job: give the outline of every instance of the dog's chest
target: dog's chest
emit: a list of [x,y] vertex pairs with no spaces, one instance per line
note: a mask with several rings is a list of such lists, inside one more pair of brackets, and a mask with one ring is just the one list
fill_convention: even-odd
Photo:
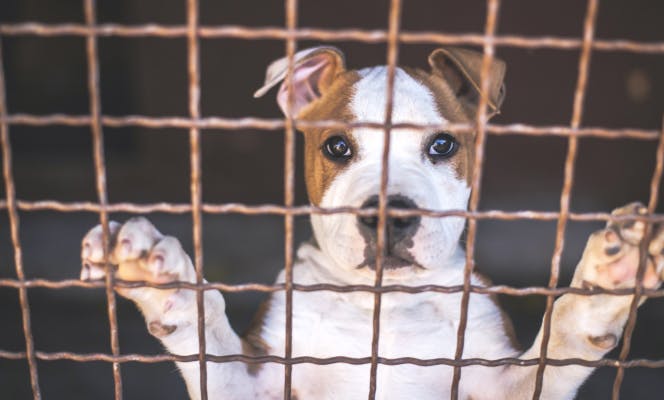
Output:
[[[308,356],[325,359],[341,356],[365,360],[370,357],[373,333],[373,313],[370,306],[373,302],[373,295],[368,293],[354,293],[338,294],[327,292],[295,292],[293,304],[293,357]],[[448,310],[455,310],[454,304],[442,308],[445,302],[439,298],[435,303],[432,294],[412,295],[389,293],[383,296],[380,323],[379,356],[389,359],[411,357],[423,359],[444,358],[454,358],[456,331],[455,317],[447,314]],[[366,398],[369,388],[370,365],[365,362],[359,365],[333,363],[328,365],[298,364],[293,367],[293,387],[296,391],[299,399],[354,399]],[[444,387],[450,381],[452,369],[444,366],[426,367],[408,364],[396,366],[378,365],[377,399],[437,398],[448,389]],[[266,330],[265,339],[276,354],[282,353],[285,337],[280,316],[285,315],[280,304],[276,304],[272,314],[275,318]]]

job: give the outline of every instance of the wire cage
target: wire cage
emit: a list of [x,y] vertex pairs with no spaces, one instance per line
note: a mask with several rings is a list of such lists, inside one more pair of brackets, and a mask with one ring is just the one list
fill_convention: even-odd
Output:
[[[644,288],[641,282],[646,267],[643,259],[637,274],[639,284],[632,290],[575,289],[559,286],[566,227],[570,221],[604,221],[620,219],[605,212],[573,213],[570,205],[580,138],[640,140],[659,143],[652,151],[657,159],[650,183],[648,206],[649,214],[639,218],[652,224],[664,221],[664,216],[656,213],[664,160],[664,130],[582,127],[591,56],[594,52],[664,55],[664,42],[596,39],[595,35],[599,0],[587,0],[581,37],[546,37],[496,34],[501,0],[487,0],[483,33],[464,34],[402,30],[400,24],[405,5],[399,0],[390,0],[387,30],[305,28],[298,26],[298,0],[285,0],[285,26],[264,28],[246,26],[201,24],[198,0],[186,0],[186,25],[98,23],[95,0],[83,0],[84,23],[0,23],[0,121],[5,197],[0,206],[8,215],[16,278],[0,278],[0,288],[14,288],[19,295],[25,351],[6,351],[0,346],[0,359],[27,360],[33,398],[42,398],[37,361],[63,360],[78,362],[103,362],[112,365],[115,399],[123,398],[123,364],[181,361],[199,362],[202,399],[207,398],[206,362],[279,363],[285,365],[284,398],[291,399],[292,366],[301,363],[326,364],[335,363],[370,364],[369,398],[375,398],[377,365],[447,365],[455,368],[450,392],[455,400],[458,396],[458,385],[465,366],[538,365],[533,398],[539,398],[546,366],[578,365],[616,368],[612,397],[618,399],[626,368],[664,368],[664,359],[628,359],[636,323],[637,301],[633,301],[618,358],[595,361],[578,359],[551,359],[547,357],[553,300],[563,293],[631,295],[663,298],[664,291]],[[301,126],[349,127],[341,121],[304,122],[289,118],[282,119],[250,117],[204,117],[201,108],[201,40],[221,38],[283,41],[290,64],[286,81],[289,85],[293,58],[300,41],[344,41],[385,45],[388,74],[384,124],[355,123],[351,125],[378,127],[385,132],[383,167],[388,163],[390,129],[402,126],[391,122],[395,69],[399,61],[400,47],[410,44],[480,46],[484,51],[481,79],[483,93],[489,86],[489,69],[497,48],[574,50],[579,52],[572,116],[564,125],[511,124],[507,125],[487,123],[487,97],[482,95],[474,125],[445,125],[446,130],[459,131],[474,129],[477,133],[469,210],[440,211],[388,209],[385,195],[390,170],[382,168],[379,206],[375,209],[340,208],[326,209],[296,204],[295,131]],[[293,283],[294,239],[294,219],[316,213],[348,213],[378,216],[378,250],[384,245],[386,217],[418,215],[442,218],[452,216],[468,218],[464,283],[456,287],[383,285],[380,255],[376,265],[376,278],[374,286],[302,285]],[[191,215],[193,222],[193,259],[196,269],[196,284],[179,282],[164,284],[118,281],[110,273],[104,282],[84,282],[77,280],[32,279],[25,275],[18,214],[42,210],[96,213],[104,229],[105,252],[109,251],[109,213],[170,213]],[[134,38],[178,38],[187,41],[188,116],[154,117],[143,115],[110,116],[102,112],[98,39],[107,37]],[[6,92],[2,38],[25,37],[76,37],[84,39],[87,63],[88,114],[10,114]],[[190,201],[186,203],[113,203],[108,197],[104,142],[104,130],[127,127],[174,128],[188,131],[190,148]],[[62,126],[87,128],[91,131],[97,202],[27,201],[16,196],[9,131],[18,126]],[[239,203],[205,203],[202,196],[202,130],[236,130],[249,129],[284,132],[284,200],[282,204],[254,205]],[[563,170],[563,182],[558,211],[530,211],[480,210],[480,196],[487,138],[492,135],[555,136],[565,138],[567,147]],[[203,282],[203,217],[208,214],[274,215],[283,219],[285,284],[229,283]],[[197,293],[199,354],[180,356],[168,354],[129,354],[121,351],[114,288],[141,286],[194,289]],[[292,356],[292,320],[293,292],[322,290],[343,292],[362,291],[374,293],[373,335],[370,357],[359,358],[342,356],[324,359]],[[461,311],[454,359],[387,358],[379,356],[381,294],[389,292],[419,293],[425,291],[462,294]],[[285,356],[212,355],[206,353],[203,292],[216,289],[226,293],[286,291]],[[475,267],[477,225],[480,220],[521,220],[550,221],[557,224],[547,286],[517,287],[502,285],[483,287],[471,285],[470,277]],[[545,297],[544,330],[540,356],[535,359],[466,359],[462,358],[470,293],[528,296],[535,295]],[[44,352],[35,344],[28,295],[33,288],[53,289],[82,288],[105,288],[111,353]],[[430,126],[407,126],[430,130]]]

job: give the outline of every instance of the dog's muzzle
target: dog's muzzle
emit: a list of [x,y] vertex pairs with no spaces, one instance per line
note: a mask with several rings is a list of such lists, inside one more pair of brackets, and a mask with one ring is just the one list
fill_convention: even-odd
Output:
[[[413,245],[413,238],[420,225],[421,217],[417,216],[409,217],[388,217],[386,221],[386,242],[384,268],[393,269],[414,264],[414,259],[409,250]],[[357,221],[358,228],[366,243],[365,254],[365,259],[361,266],[366,266],[373,269],[375,265],[377,234],[378,216],[358,216]],[[417,209],[416,203],[407,197],[400,195],[392,195],[387,198],[387,208],[400,209]],[[373,195],[362,204],[361,208],[378,208],[378,195]]]

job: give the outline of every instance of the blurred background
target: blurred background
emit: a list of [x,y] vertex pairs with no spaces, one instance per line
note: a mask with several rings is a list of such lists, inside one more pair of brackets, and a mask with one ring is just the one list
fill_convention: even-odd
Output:
[[[102,105],[104,115],[188,116],[186,38],[98,38]],[[84,37],[2,36],[2,55],[6,76],[9,113],[88,115],[87,70]],[[109,198],[110,202],[189,202],[189,143],[186,129],[104,128]],[[17,196],[22,200],[96,201],[90,132],[88,128],[10,126]],[[558,209],[567,139],[552,137],[490,136],[488,137],[480,209],[554,211]],[[203,194],[204,202],[283,203],[283,132],[249,130],[227,131],[203,130]],[[582,126],[660,129],[664,104],[664,56],[600,51],[593,52]],[[257,100],[251,95],[262,83],[266,64],[285,53],[283,40],[201,39],[201,104],[203,116],[280,118],[273,94]],[[497,55],[508,63],[507,96],[501,115],[492,121],[499,124],[568,125],[571,118],[579,50],[497,48]],[[574,212],[605,212],[633,200],[647,201],[655,157],[655,141],[582,138],[580,144],[571,207]],[[271,283],[283,264],[283,220],[274,216],[204,215],[205,272],[208,280],[231,283],[252,282]],[[71,289],[61,290],[29,289],[35,347],[39,351],[111,352],[104,290]],[[517,286],[546,285],[554,246],[555,222],[520,221],[516,222],[482,221],[479,225],[476,256],[479,269],[497,283]],[[93,213],[21,212],[21,239],[26,277],[55,280],[78,278],[80,238],[99,220]],[[541,1],[503,0],[497,34],[581,37],[586,2],[575,0]],[[63,361],[38,361],[40,384],[45,399],[111,399],[114,392],[110,364]],[[663,42],[664,3],[658,0],[600,1],[596,38]],[[422,0],[404,3],[402,29],[456,33],[484,32],[485,1]],[[388,0],[347,1],[299,1],[300,27],[387,29]],[[97,0],[99,23],[185,25],[185,2],[168,0]],[[284,26],[284,7],[281,1],[250,0],[227,2],[200,0],[201,25]],[[125,398],[185,399],[185,386],[172,363],[121,365]],[[0,22],[84,23],[82,2],[67,0],[0,0]],[[630,358],[664,359],[664,300],[651,300],[641,308]],[[128,300],[117,300],[121,353],[162,353],[160,344],[148,334],[141,316]],[[24,351],[17,290],[0,287],[0,350]],[[520,341],[529,346],[540,324],[545,301],[542,297],[500,298],[514,319]],[[627,369],[622,392],[624,399],[659,399],[664,391],[664,371],[655,369]],[[0,359],[0,399],[31,399],[27,362]],[[561,285],[567,285],[589,233],[599,228],[601,223],[570,222],[567,226]],[[231,324],[243,332],[264,296],[258,293],[226,294]],[[385,44],[338,43],[352,68],[385,63]],[[149,216],[164,233],[178,236],[191,252],[191,216],[155,214]],[[616,370],[603,367],[583,386],[578,399],[608,399]],[[0,278],[16,278],[6,210],[0,210]],[[433,45],[401,45],[400,64],[424,68]],[[306,204],[301,157],[297,154],[297,204]],[[306,217],[296,221],[296,242],[311,236]],[[111,218],[124,222],[130,215],[114,214]],[[318,43],[299,42],[300,49]]]

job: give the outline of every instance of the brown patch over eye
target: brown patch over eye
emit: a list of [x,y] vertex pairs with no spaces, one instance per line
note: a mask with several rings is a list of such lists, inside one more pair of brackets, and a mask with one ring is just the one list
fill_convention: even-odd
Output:
[[[409,68],[403,68],[411,77],[426,87],[433,97],[439,114],[446,120],[452,123],[472,123],[474,118],[474,111],[459,101],[447,82],[441,78],[419,69]],[[457,143],[458,148],[453,157],[448,159],[449,164],[453,168],[458,179],[464,180],[470,185],[472,177],[472,167],[474,159],[474,132],[454,132],[453,136]]]
[[[352,138],[347,132],[336,130],[332,131],[321,128],[303,128],[305,140],[305,177],[308,195],[312,205],[319,205],[325,193],[333,181],[351,162],[357,148]],[[345,122],[352,122],[357,119],[350,108],[350,104],[354,93],[354,84],[361,78],[355,70],[338,75],[326,92],[320,99],[312,103],[300,113],[299,119],[306,121],[326,121],[331,120]]]

